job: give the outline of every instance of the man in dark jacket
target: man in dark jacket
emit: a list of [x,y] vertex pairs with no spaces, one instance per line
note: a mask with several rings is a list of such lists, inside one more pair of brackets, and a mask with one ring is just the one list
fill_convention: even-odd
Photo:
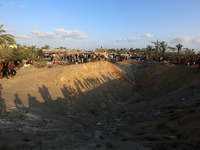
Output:
[[2,65],[2,69],[3,75],[2,77],[6,76],[8,79],[9,71],[9,66],[7,60],[5,60]]

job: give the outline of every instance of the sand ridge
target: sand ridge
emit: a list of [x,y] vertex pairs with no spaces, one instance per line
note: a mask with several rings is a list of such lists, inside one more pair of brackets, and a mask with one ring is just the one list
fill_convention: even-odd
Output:
[[[95,62],[97,63],[92,63],[76,65],[70,65],[62,67],[49,68],[41,69],[34,68],[30,69],[20,69],[16,77],[12,79],[7,80],[3,79],[1,83],[2,88],[1,93],[2,97],[4,100],[6,105],[6,109],[9,110],[14,109],[16,105],[13,100],[16,98],[16,95],[26,107],[29,107],[28,99],[30,95],[37,98],[37,101],[41,103],[46,101],[53,100],[68,98],[70,102],[73,97],[77,98],[83,96],[88,97],[87,93],[99,87],[104,84],[105,84],[103,92],[109,97],[114,97],[108,91],[112,91],[112,89],[117,90],[122,94],[126,91],[121,89],[125,85],[127,89],[130,84],[130,79],[123,74],[121,69],[109,62]],[[96,92],[98,93],[93,92],[94,97],[100,97],[103,91]],[[116,94],[116,101],[120,99]]]

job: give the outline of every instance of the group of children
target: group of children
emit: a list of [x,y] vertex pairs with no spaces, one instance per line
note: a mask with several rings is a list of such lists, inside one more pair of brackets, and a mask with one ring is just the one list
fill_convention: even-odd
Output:
[[14,61],[13,60],[11,64],[8,64],[7,60],[6,59],[3,63],[2,60],[0,60],[0,78],[6,77],[8,80],[9,76],[9,75],[13,78],[16,74],[16,69]]

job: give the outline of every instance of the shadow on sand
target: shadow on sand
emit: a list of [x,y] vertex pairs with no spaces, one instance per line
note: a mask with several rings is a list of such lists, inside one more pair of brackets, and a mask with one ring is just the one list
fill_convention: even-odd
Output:
[[[108,110],[109,111],[111,107],[113,107],[119,102],[125,102],[133,96],[134,90],[133,85],[121,82],[121,79],[117,79],[113,80],[110,78],[102,75],[101,78],[86,78],[82,81],[78,79],[74,80],[73,87],[69,85],[63,85],[63,88],[61,88],[62,93],[64,96],[64,98],[58,97],[56,99],[52,99],[51,93],[49,91],[47,86],[43,85],[39,87],[38,91],[45,102],[39,102],[36,97],[32,96],[28,92],[28,100],[29,104],[28,108],[36,108],[46,112],[58,113],[59,115],[76,114],[83,114],[88,113],[92,110],[104,111]],[[15,99],[14,101],[17,108],[24,108],[25,106],[19,98],[17,94],[15,94]],[[109,75],[113,78],[115,76]]]
[[4,99],[3,100],[1,91],[3,88],[1,83],[0,86],[0,114],[2,114],[6,109],[6,105]]

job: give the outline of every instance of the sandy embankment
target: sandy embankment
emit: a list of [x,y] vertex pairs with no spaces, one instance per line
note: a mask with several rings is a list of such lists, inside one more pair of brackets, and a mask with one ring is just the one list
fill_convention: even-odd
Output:
[[[27,69],[20,69],[18,72],[16,77],[12,79],[5,79],[1,80],[1,97],[2,97],[5,109],[10,110],[15,109],[18,107],[33,107],[33,105],[45,104],[53,103],[59,107],[73,105],[75,105],[71,107],[78,107],[75,111],[87,111],[81,109],[99,109],[107,107],[111,107],[110,103],[116,103],[124,100],[130,98],[131,93],[134,93],[132,88],[135,88],[133,84],[129,84],[134,80],[127,76],[124,76],[122,70],[114,65],[108,62],[98,62],[94,63],[84,64],[61,67],[39,69],[35,68]],[[90,100],[92,99],[96,100],[93,102]],[[82,103],[80,107],[78,103]],[[60,101],[62,104],[59,106]]]

